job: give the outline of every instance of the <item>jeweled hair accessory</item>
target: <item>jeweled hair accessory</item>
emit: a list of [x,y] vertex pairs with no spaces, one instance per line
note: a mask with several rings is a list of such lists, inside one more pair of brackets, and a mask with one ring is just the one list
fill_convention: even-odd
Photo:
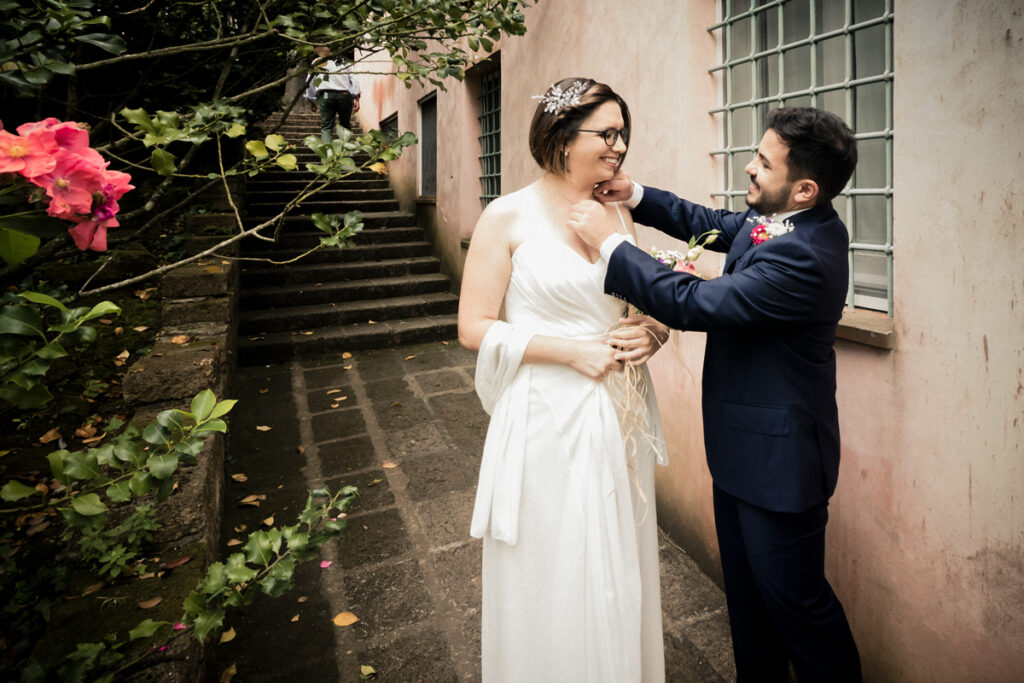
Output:
[[533,99],[540,99],[544,105],[544,112],[557,115],[566,108],[578,105],[580,97],[589,87],[585,81],[577,80],[564,90],[559,86],[553,84],[545,95],[532,96]]

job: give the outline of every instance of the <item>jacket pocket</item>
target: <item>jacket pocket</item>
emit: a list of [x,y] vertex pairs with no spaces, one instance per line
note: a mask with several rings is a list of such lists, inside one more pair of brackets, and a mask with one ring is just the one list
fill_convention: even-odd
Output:
[[724,402],[723,407],[723,417],[726,424],[733,429],[771,436],[788,436],[792,429],[792,418],[788,409],[782,407],[760,406],[748,405]]

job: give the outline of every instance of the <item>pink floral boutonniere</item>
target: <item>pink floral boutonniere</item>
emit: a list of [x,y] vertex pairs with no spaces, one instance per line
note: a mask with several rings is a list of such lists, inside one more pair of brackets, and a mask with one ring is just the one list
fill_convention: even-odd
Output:
[[753,223],[754,227],[751,232],[751,238],[755,246],[774,238],[792,231],[794,227],[790,220],[776,221],[763,216],[758,216],[753,218],[748,218],[747,221]]

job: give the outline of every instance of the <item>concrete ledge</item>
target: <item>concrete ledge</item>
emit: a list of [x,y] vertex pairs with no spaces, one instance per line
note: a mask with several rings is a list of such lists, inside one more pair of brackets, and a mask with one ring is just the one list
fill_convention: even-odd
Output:
[[894,320],[883,313],[861,309],[846,308],[837,329],[836,338],[889,350],[896,348],[896,338]]

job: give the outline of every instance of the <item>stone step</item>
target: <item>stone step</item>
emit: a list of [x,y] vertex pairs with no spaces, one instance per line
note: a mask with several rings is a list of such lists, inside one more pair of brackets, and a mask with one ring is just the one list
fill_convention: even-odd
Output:
[[[353,241],[356,244],[376,244],[384,242],[393,242],[423,239],[423,231],[419,228],[401,228],[380,227],[376,228],[367,228],[357,234]],[[319,231],[305,230],[300,232],[283,231],[278,237],[275,250],[308,250],[320,243],[320,238],[326,234]],[[267,249],[270,243],[253,239],[243,241],[242,248],[249,256],[249,250],[256,251],[262,251]],[[414,230],[419,232],[414,236],[410,233],[397,236],[391,232],[397,230]]]
[[360,323],[376,322],[428,315],[451,314],[456,313],[458,308],[458,297],[448,292],[439,292],[429,294],[387,298],[379,300],[363,300],[250,311],[243,311],[240,317],[240,336],[261,336],[265,334],[287,331],[307,331],[321,328]]
[[[302,203],[298,210],[307,215],[316,212],[331,214],[340,214],[355,210],[365,212],[398,212],[400,205],[396,199],[383,199],[336,201],[320,201],[316,196]],[[275,215],[283,208],[283,204],[261,201],[260,195],[250,195],[247,205],[248,214],[252,216],[271,217]]]
[[[246,187],[249,192],[258,193],[279,191],[280,192],[297,192],[305,188],[309,181],[300,179],[278,180],[263,180],[263,174],[247,181]],[[377,177],[362,179],[354,179],[346,178],[329,183],[327,189],[338,189],[342,190],[365,189],[369,190],[390,189],[390,184],[386,177],[373,174]]]
[[[279,170],[274,170],[264,171],[247,182],[254,182],[257,178],[262,181],[274,182],[283,181],[297,181],[308,182],[316,178],[318,174],[305,170],[303,166],[302,170],[287,171]],[[373,171],[356,171],[335,182],[343,180],[377,180],[383,176]]]
[[[308,254],[295,263],[299,264],[318,263],[334,263],[367,260],[378,260],[428,256],[431,251],[431,244],[425,241],[391,242],[376,242],[364,243],[364,237],[373,236],[384,231],[375,230],[362,232],[356,239],[356,244],[339,249],[335,248],[324,248]],[[270,259],[278,262],[289,261],[300,256],[307,250],[296,248],[280,248],[260,251],[246,249],[244,253],[245,257]],[[315,242],[310,238],[310,244]]]
[[[312,202],[355,202],[361,200],[394,200],[394,194],[390,187],[380,188],[344,188],[331,186],[318,192],[303,203],[303,207]],[[260,187],[251,188],[248,197],[257,200],[261,203],[274,203],[283,205],[296,195],[296,191],[280,190],[271,190]]]
[[279,285],[312,285],[319,286],[337,282],[364,279],[386,278],[433,273],[438,273],[440,266],[440,260],[432,256],[417,257],[380,260],[365,260],[336,263],[307,263],[299,262],[285,265],[253,267],[251,263],[241,271],[241,282],[243,287],[265,287]]
[[[364,232],[396,228],[416,228],[416,221],[412,215],[401,212],[363,212]],[[283,218],[282,235],[299,233],[314,234],[322,234],[314,225],[309,216],[292,214]],[[244,222],[247,228],[252,228],[271,217],[263,217],[249,215]],[[300,244],[292,246],[303,246]]]
[[371,278],[337,282],[326,282],[317,287],[315,283],[253,287],[245,288],[240,295],[240,308],[248,310],[263,308],[278,308],[299,305],[308,305],[338,302],[432,293],[447,291],[450,285],[449,278],[439,273],[429,273],[390,277]]
[[251,338],[242,336],[239,340],[239,362],[244,365],[254,365],[262,363],[278,363],[296,357],[306,357],[353,350],[384,347],[451,339],[457,335],[457,315],[452,314],[409,318],[393,321],[383,321],[375,324],[363,323],[317,330],[272,333]]

